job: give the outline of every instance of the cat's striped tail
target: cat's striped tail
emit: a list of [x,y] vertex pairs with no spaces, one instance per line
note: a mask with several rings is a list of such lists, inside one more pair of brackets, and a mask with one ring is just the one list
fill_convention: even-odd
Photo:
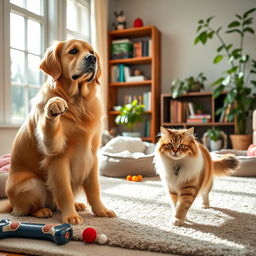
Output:
[[238,160],[234,155],[230,154],[226,154],[219,159],[214,160],[213,163],[214,171],[214,175],[219,176],[223,176],[232,174],[232,171],[236,170],[239,166],[240,164]]

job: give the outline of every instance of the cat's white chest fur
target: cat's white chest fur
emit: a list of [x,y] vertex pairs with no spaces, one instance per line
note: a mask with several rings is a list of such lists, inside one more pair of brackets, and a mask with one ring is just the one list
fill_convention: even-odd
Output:
[[197,156],[187,156],[182,159],[178,160],[174,160],[166,155],[161,153],[156,150],[154,161],[155,167],[157,172],[160,176],[163,183],[166,189],[174,191],[178,190],[179,186],[187,182],[197,175],[202,171],[204,164],[204,160],[200,149]]

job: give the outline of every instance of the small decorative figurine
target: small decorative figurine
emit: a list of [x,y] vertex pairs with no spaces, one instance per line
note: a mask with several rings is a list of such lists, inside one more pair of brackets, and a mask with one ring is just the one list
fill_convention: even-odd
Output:
[[121,11],[118,13],[119,12],[114,12],[114,13],[116,20],[113,24],[113,25],[116,31],[117,30],[121,30],[126,28],[126,16],[125,18],[124,13],[125,12]]

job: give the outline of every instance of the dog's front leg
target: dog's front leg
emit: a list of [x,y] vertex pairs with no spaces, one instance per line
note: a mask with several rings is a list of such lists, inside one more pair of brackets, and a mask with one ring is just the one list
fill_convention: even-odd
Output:
[[49,99],[44,108],[44,114],[42,115],[37,128],[37,134],[40,141],[40,145],[46,155],[55,155],[59,153],[64,149],[65,145],[65,137],[63,133],[61,119],[60,121],[61,116],[66,110],[68,107],[67,102],[63,98],[59,97],[54,97]]
[[116,215],[113,211],[106,208],[101,201],[100,196],[100,191],[98,179],[98,160],[96,154],[94,157],[94,165],[91,171],[84,184],[84,190],[86,194],[87,198],[88,201],[92,208],[93,213],[97,216],[100,217],[116,217]]
[[70,176],[69,161],[64,158],[58,158],[56,159],[52,159],[49,165],[48,170],[48,177],[47,184],[49,189],[52,193],[53,197],[58,209],[61,211],[62,217],[62,223],[68,223],[76,225],[83,222],[82,218],[78,214],[75,208],[74,199],[70,181]]

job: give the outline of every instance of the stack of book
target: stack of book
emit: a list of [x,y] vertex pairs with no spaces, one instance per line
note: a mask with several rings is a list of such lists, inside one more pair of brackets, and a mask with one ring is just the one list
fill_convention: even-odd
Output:
[[141,75],[142,76],[131,76],[131,68],[122,64],[118,64],[120,65],[112,65],[111,68],[111,81],[112,83],[119,82],[135,82],[144,81],[145,79],[145,77]]
[[211,115],[207,114],[196,114],[194,115],[189,115],[189,117],[187,119],[187,123],[207,123],[211,122]]
[[113,40],[111,46],[111,58],[114,59],[118,59],[129,58],[133,57],[133,44],[131,40],[127,39],[121,39],[119,40]]
[[152,40],[150,39],[146,40],[142,40],[134,42],[133,43],[133,56],[136,57],[142,57],[151,56],[151,50]]
[[151,56],[152,54],[152,40],[150,39],[138,40],[140,41],[133,42],[129,39],[120,39],[116,40],[113,40],[111,44],[111,58],[114,59],[121,59],[135,57],[144,57]]
[[185,105],[184,102],[179,101],[175,100],[172,100],[170,104],[170,121],[174,123],[184,122],[182,121],[185,120],[185,119],[187,115],[187,110]]
[[184,122],[191,123],[206,123],[211,122],[211,115],[207,114],[201,114],[199,115],[195,113],[195,109],[194,104],[195,103],[182,101],[176,100],[171,100],[170,103],[170,122],[175,123],[180,123]]

